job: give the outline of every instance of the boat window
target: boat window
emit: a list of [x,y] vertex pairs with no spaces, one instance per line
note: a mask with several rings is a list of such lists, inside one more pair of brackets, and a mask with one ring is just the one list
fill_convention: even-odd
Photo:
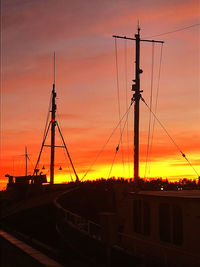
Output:
[[171,241],[170,234],[170,208],[169,204],[165,203],[161,203],[159,209],[159,220],[160,240],[162,241],[169,242]]
[[150,226],[151,220],[150,214],[151,216],[150,209],[150,203],[145,201],[144,204],[144,218],[143,216],[144,220],[144,235],[150,235],[151,225]]
[[177,245],[181,245],[182,243],[183,236],[182,231],[183,226],[182,219],[182,210],[180,206],[173,206],[173,243]]
[[134,231],[138,233],[141,233],[141,201],[140,199],[136,199],[134,200],[133,213],[133,217]]

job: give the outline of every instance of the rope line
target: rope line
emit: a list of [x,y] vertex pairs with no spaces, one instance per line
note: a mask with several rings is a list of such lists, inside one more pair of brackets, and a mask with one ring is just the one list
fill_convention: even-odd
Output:
[[188,159],[185,154],[181,155],[185,158],[188,163],[192,168],[197,175],[199,179],[199,177],[200,177],[198,173],[194,167]]
[[45,126],[43,137],[43,139],[44,139],[48,125],[49,118],[50,114],[51,103],[52,99],[52,95],[51,93],[50,98],[49,105],[47,115]]
[[27,158],[31,164],[31,165],[34,171],[34,166],[29,156],[27,154]]
[[120,147],[120,143],[122,143],[122,139],[123,133],[125,129],[125,127],[128,121],[128,112],[126,118],[126,119],[124,123],[124,126],[123,126],[121,134],[119,140],[118,144],[116,148],[113,160],[111,166],[110,171],[108,177],[109,179],[112,170],[113,168],[113,167],[117,153],[118,152]]
[[[63,152],[64,156],[66,159],[67,166],[70,176],[72,183],[73,181],[72,175],[69,162],[69,159],[65,150],[65,148],[63,148]],[[62,133],[63,131],[61,123],[60,115],[57,109],[57,115],[61,131]]]
[[194,24],[186,27],[181,28],[171,31],[155,35],[146,37],[144,38],[151,38],[165,35],[181,31],[194,27],[199,26],[200,24],[200,23],[196,23],[198,24]]
[[[152,44],[152,58],[151,75],[151,84],[150,89],[151,87],[150,92],[150,110],[152,110],[152,106],[153,90],[153,85],[154,69],[154,49],[155,47],[153,42]],[[147,167],[148,163],[149,153],[150,144],[151,128],[151,111],[149,111],[149,118],[148,135],[147,149],[146,158],[145,169],[145,173],[144,177],[146,178]]]
[[186,160],[195,172],[197,175],[199,179],[199,175],[198,173],[194,167],[183,152],[174,140],[170,135],[167,130],[161,122],[157,117],[155,114],[150,108],[144,99],[144,98],[141,97],[141,99],[147,107],[151,112],[157,121],[163,129],[172,142],[176,147],[181,154]]
[[109,137],[104,144],[101,149],[98,153],[96,157],[92,163],[91,164],[87,171],[85,173],[81,180],[82,181],[87,175],[91,170],[93,166],[96,162],[99,157],[105,148],[106,146],[109,142],[111,138],[121,123],[124,118],[129,112],[131,108],[131,107],[133,104],[133,100],[131,100],[131,103],[129,107],[118,123],[115,127],[111,133]]
[[[155,105],[155,109],[154,113],[156,114],[157,113],[158,99],[159,92],[160,86],[161,69],[162,63],[163,46],[163,42],[161,46],[160,59],[159,65],[158,78],[157,86],[156,95]],[[155,127],[155,117],[153,117],[153,120],[152,133],[150,147],[150,151],[149,164],[151,164],[151,155],[153,144],[154,133]]]
[[70,165],[68,161],[69,160],[65,150],[63,147],[63,152],[66,159],[67,165],[68,170],[70,175],[71,180],[73,183],[72,173],[71,172]]
[[[126,109],[128,109],[128,90],[127,79],[128,81],[127,75],[128,77],[127,72],[127,39],[124,39],[124,57],[125,73],[125,81],[126,97]],[[128,158],[128,163],[129,177],[130,175],[130,168],[129,153],[129,130],[128,117],[128,113],[127,116],[127,140],[128,156],[127,154]]]
[[[120,97],[120,93],[119,80],[119,75],[118,60],[118,53],[117,44],[117,40],[115,37],[115,54],[116,70],[116,75],[117,91],[117,97],[118,107],[118,111],[119,121],[121,117]],[[123,147],[122,149],[122,158],[123,168],[124,166],[124,162]],[[120,136],[121,134],[121,130],[122,132],[121,127],[121,122],[120,125]]]
[[[128,121],[128,117],[129,113],[128,111],[125,122],[124,121],[124,125],[122,129],[122,132],[119,139],[118,145],[119,147],[120,143],[122,143],[122,139],[123,133],[125,129],[125,127]],[[130,112],[130,109],[129,110]]]
[[118,148],[116,148],[113,160],[111,166],[108,176],[108,180],[110,177],[110,175],[112,171],[115,160],[117,153],[119,149],[119,146],[116,147]]

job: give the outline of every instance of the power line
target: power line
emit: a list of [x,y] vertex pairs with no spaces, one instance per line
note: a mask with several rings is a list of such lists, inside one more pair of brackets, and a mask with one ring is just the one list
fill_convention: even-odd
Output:
[[200,23],[196,23],[198,24],[195,24],[185,27],[174,30],[167,32],[151,36],[145,37],[146,38],[151,38],[165,35],[181,31],[194,27],[199,26],[200,24]]

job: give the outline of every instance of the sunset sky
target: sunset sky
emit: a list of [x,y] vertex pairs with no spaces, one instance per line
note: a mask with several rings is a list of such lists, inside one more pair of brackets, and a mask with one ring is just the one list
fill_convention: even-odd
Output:
[[[56,69],[57,113],[65,140],[80,178],[83,176],[110,135],[119,120],[116,78],[115,46],[114,35],[134,37],[139,19],[141,30],[141,37],[164,41],[157,115],[175,141],[200,174],[200,37],[200,26],[196,26],[180,31],[156,37],[151,37],[199,23],[200,8],[199,1],[182,0],[164,1],[142,0],[138,1],[128,0],[2,0],[2,66],[1,151],[0,189],[5,186],[5,174],[23,175],[25,171],[24,150],[27,145],[31,161],[28,166],[31,174],[41,146],[53,80],[53,52],[56,51]],[[146,177],[167,177],[171,179],[188,178],[194,179],[198,177],[156,122],[152,147]],[[131,87],[134,74],[135,42],[131,41],[117,40],[118,54],[120,101],[121,116],[125,113],[127,100],[129,104],[132,96]],[[133,107],[129,115],[128,125],[125,129],[122,145],[116,157],[111,176],[122,177],[133,177]],[[88,179],[107,178],[119,139],[120,133],[118,129],[86,177]],[[141,86],[146,103],[150,102],[152,56],[152,43],[141,43],[141,67],[144,72],[141,76]],[[147,146],[149,112],[141,101],[140,140],[140,176],[144,178]],[[70,181],[70,176],[63,149],[56,149],[55,182]],[[161,44],[155,44],[153,103],[154,109],[158,77]],[[50,149],[45,147],[39,168],[45,165],[45,173],[49,174]],[[127,55],[127,87],[126,84],[126,72],[125,55]],[[57,145],[61,144],[57,131]],[[122,162],[122,149],[124,157],[124,166]],[[58,170],[61,165],[63,170]],[[126,101],[126,90],[128,95]]]

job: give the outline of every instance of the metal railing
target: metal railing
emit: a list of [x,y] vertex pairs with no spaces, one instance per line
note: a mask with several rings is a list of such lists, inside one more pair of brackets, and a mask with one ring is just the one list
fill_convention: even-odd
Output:
[[101,227],[100,225],[77,214],[71,211],[64,208],[58,203],[57,198],[54,203],[55,203],[57,210],[57,223],[59,220],[60,224],[62,221],[62,225],[65,224],[69,224],[75,228],[95,239],[100,240],[101,240]]

